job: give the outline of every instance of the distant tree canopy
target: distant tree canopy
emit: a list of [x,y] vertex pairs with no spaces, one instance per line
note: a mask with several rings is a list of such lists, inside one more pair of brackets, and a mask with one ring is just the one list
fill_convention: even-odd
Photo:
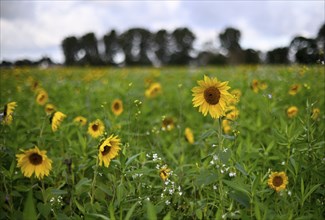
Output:
[[94,33],[88,33],[78,38],[74,36],[69,36],[62,41],[62,47],[65,58],[65,65],[154,65],[158,66],[165,65],[185,65],[191,63],[198,65],[202,65],[215,64],[219,65],[232,64],[257,64],[262,62],[272,64],[287,64],[291,62],[306,64],[316,63],[324,59],[325,43],[325,23],[320,29],[315,39],[298,36],[293,39],[288,47],[276,48],[267,52],[264,60],[261,60],[261,52],[253,49],[243,49],[240,44],[241,33],[237,28],[229,27],[219,34],[217,39],[221,45],[219,49],[211,48],[197,52],[193,47],[196,38],[195,34],[189,29],[185,27],[176,28],[173,32],[168,32],[165,28],[153,33],[146,29],[142,28],[132,28],[120,34],[113,30],[103,36],[103,38],[98,40]]
[[[296,36],[287,47],[276,48],[269,51],[268,50],[264,56],[260,51],[249,48],[244,50],[240,44],[241,34],[240,30],[232,27],[228,27],[223,31],[217,35],[216,41],[220,41],[220,48],[213,48],[213,42],[207,42],[204,48],[200,50],[193,49],[196,38],[195,34],[187,27],[180,27],[170,32],[164,29],[153,32],[143,28],[132,28],[122,33],[112,30],[99,39],[92,33],[88,33],[80,37],[72,36],[66,37],[61,43],[62,48],[65,59],[64,65],[78,65],[82,66],[89,65],[151,65],[159,66],[170,65],[185,65],[189,64],[202,65],[207,65],[211,64],[216,65],[256,64],[260,63],[277,64],[287,64],[291,63],[312,64],[325,61],[325,23],[320,28],[315,38],[306,38],[302,36]],[[38,61],[31,61],[26,59],[13,62],[3,61],[0,66],[51,65],[55,64],[48,58],[43,58]]]

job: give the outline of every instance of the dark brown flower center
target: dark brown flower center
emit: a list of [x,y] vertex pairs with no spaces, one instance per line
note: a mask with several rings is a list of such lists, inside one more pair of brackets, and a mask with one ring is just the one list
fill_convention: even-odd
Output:
[[102,151],[102,155],[104,156],[108,154],[110,152],[111,146],[106,145],[104,148],[104,151]]
[[42,156],[36,153],[34,153],[30,155],[29,158],[30,163],[34,165],[38,165],[42,163]]
[[115,110],[119,110],[120,108],[120,106],[118,102],[115,102],[113,106],[113,107]]
[[163,126],[166,127],[170,125],[174,125],[172,124],[174,123],[172,118],[165,118],[163,121]]
[[274,177],[272,182],[275,187],[278,187],[282,185],[283,183],[283,181],[282,177],[278,176],[276,176]]
[[45,95],[41,95],[39,99],[39,102],[41,102],[45,99]]
[[208,87],[210,88],[205,89],[204,93],[204,97],[207,103],[212,104],[210,105],[214,105],[218,104],[218,103],[220,99],[220,92],[217,88],[213,87]]
[[92,129],[93,131],[97,131],[99,127],[97,124],[93,124],[95,125],[92,125]]

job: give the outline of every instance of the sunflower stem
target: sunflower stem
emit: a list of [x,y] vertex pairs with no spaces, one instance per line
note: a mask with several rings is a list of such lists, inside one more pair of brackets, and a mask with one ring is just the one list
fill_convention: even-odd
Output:
[[97,175],[98,171],[97,173],[99,162],[98,162],[99,160],[97,156],[96,163],[94,173],[94,175],[91,187],[91,205],[93,205],[95,193],[95,187]]
[[45,116],[41,127],[39,136],[38,145],[39,147],[41,145],[41,141],[44,128],[45,122],[45,120],[48,118],[46,117]]

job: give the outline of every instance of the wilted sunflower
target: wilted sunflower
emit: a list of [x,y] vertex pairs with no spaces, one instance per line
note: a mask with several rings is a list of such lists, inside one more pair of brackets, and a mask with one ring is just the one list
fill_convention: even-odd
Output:
[[123,111],[123,104],[121,100],[119,99],[115,99],[112,103],[111,107],[112,113],[113,111],[114,115],[119,116]]
[[314,121],[315,120],[319,117],[320,111],[320,109],[319,108],[315,108],[312,110],[312,114],[311,117]]
[[84,126],[86,125],[87,121],[88,120],[84,117],[82,116],[79,116],[75,117],[73,121],[78,124]]
[[153,98],[160,94],[161,92],[161,87],[160,83],[152,83],[149,88],[145,91],[145,96],[148,98]]
[[17,103],[15,102],[9,102],[11,103],[7,103],[4,107],[4,111],[2,117],[3,117],[2,122],[5,125],[10,125],[12,123],[13,117],[12,118],[13,112],[14,110],[17,105]]
[[290,118],[292,118],[296,116],[298,112],[298,108],[296,106],[292,106],[288,108],[287,111],[287,116]]
[[45,111],[47,115],[51,115],[55,110],[56,108],[53,104],[49,104],[49,103],[45,105]]
[[46,152],[47,151],[40,151],[36,145],[34,149],[25,150],[23,154],[18,154],[16,155],[17,161],[17,166],[20,167],[22,172],[24,176],[29,177],[34,173],[35,173],[35,175],[38,179],[42,179],[44,176],[48,176],[50,171],[52,168],[51,163],[52,165],[52,160],[47,157]]
[[297,94],[301,87],[299,84],[293,84],[290,88],[289,92],[287,92],[291,95],[296,95]]
[[111,136],[107,138],[100,144],[99,149],[98,157],[99,159],[99,166],[102,166],[104,162],[104,166],[107,167],[109,166],[111,160],[115,158],[118,154],[120,149],[120,140],[118,137],[118,136],[111,135]]
[[94,121],[89,124],[88,128],[88,132],[93,138],[97,138],[103,134],[105,129],[105,127],[102,121],[98,119]]
[[167,169],[167,165],[165,165],[161,167],[159,171],[159,175],[164,182],[170,175],[170,171],[171,171],[168,167]]
[[53,132],[57,131],[58,128],[64,119],[65,117],[66,119],[66,115],[61,112],[57,111],[54,114],[53,112],[51,119],[50,117],[50,121],[52,129]]
[[40,89],[37,94],[36,98],[36,102],[40,105],[44,105],[47,101],[48,100],[48,96],[47,92],[43,89]]
[[205,117],[209,112],[212,118],[218,118],[224,115],[227,105],[230,100],[233,97],[227,90],[231,87],[227,86],[229,82],[221,82],[216,79],[218,78],[210,78],[204,75],[204,80],[199,80],[198,82],[199,86],[194,87],[192,90],[194,98],[192,99],[194,108],[199,106],[199,110]]
[[288,178],[285,173],[286,172],[272,172],[270,176],[269,175],[268,183],[269,187],[273,189],[277,192],[278,192],[285,189],[287,184],[288,184]]
[[194,142],[194,137],[193,133],[191,129],[187,127],[186,129],[185,127],[185,137],[188,142],[188,143],[193,144]]
[[168,130],[166,131],[172,131],[170,130],[174,129],[175,125],[173,118],[169,117],[164,117],[162,121],[162,130],[164,131]]

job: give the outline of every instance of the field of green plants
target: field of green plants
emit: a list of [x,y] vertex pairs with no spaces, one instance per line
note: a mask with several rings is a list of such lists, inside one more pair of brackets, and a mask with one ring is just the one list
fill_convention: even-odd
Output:
[[[1,117],[0,132],[0,219],[202,219],[325,219],[325,80],[324,65],[311,66],[256,66],[183,68],[66,68],[60,67],[45,69],[28,68],[14,69],[1,69],[0,92]],[[222,82],[228,81],[229,91],[234,97],[221,118],[212,118],[208,113],[205,117],[193,103],[193,90],[204,77],[215,77]]]

